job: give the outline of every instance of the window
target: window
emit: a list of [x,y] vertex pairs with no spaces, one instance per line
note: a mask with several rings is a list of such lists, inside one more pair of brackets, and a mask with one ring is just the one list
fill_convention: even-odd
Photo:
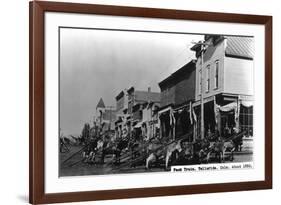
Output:
[[201,76],[201,70],[199,70],[199,81],[198,79],[199,85],[199,90],[198,88],[199,92],[199,96],[201,93],[202,84],[201,79],[202,81]]
[[218,88],[219,80],[219,62],[218,59],[215,63],[215,72],[214,85],[214,89],[217,89]]
[[206,92],[209,92],[210,88],[210,65],[208,65],[206,71]]
[[240,110],[240,116],[239,118],[241,131],[246,131],[246,135],[251,136],[253,136],[253,107],[245,107],[241,105]]

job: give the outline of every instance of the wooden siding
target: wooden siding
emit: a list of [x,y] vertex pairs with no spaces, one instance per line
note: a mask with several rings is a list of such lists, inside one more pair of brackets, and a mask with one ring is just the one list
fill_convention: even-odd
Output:
[[162,107],[166,106],[170,104],[175,104],[175,88],[174,86],[172,87],[167,87],[162,90],[164,91],[161,91],[161,97],[160,106]]
[[164,107],[171,104],[176,105],[174,106],[180,105],[189,101],[191,101],[195,100],[195,92],[196,76],[195,71],[196,69],[195,64],[191,64],[191,66],[185,67],[184,71],[181,67],[180,72],[167,79],[165,83],[161,84],[160,89],[161,87],[161,107]]
[[224,91],[225,93],[249,95],[253,95],[254,93],[254,67],[253,60],[248,60],[239,58],[225,57],[225,67],[224,78],[225,76]]
[[186,74],[181,76],[175,87],[175,104],[178,105],[182,104],[186,102],[195,100],[195,86],[196,82],[195,79],[196,77],[195,70],[196,69],[192,68],[191,72],[186,73]]

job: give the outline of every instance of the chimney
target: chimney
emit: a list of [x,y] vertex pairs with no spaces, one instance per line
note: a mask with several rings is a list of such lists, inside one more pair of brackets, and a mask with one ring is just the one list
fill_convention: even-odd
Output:
[[151,90],[151,87],[148,87],[148,91],[150,94]]

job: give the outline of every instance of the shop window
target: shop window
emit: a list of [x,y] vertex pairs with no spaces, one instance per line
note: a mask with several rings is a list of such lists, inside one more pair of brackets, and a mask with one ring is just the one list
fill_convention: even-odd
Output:
[[214,85],[214,89],[217,89],[219,85],[219,63],[218,59],[215,63],[215,72]]
[[240,117],[239,119],[240,123],[240,127],[241,131],[246,131],[246,135],[249,136],[253,136],[253,107],[247,107],[241,106],[240,109]]

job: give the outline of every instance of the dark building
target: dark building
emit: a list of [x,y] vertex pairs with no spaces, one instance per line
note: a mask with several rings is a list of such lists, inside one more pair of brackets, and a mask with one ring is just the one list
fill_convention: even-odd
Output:
[[[160,105],[161,107],[158,112],[160,120],[160,135],[165,138],[171,139],[172,138],[177,138],[189,133],[192,132],[192,119],[191,106],[193,101],[195,101],[196,87],[196,61],[192,60],[186,64],[178,70],[165,79],[158,84],[161,90],[161,98]],[[192,140],[190,137],[190,141]]]
[[196,72],[195,74],[196,66],[196,62],[197,61],[193,60],[188,63],[165,79],[159,83],[159,86],[161,90],[161,98],[160,105],[161,107],[165,107],[169,105],[171,105],[175,108],[176,107],[184,104],[187,102],[195,100]]

